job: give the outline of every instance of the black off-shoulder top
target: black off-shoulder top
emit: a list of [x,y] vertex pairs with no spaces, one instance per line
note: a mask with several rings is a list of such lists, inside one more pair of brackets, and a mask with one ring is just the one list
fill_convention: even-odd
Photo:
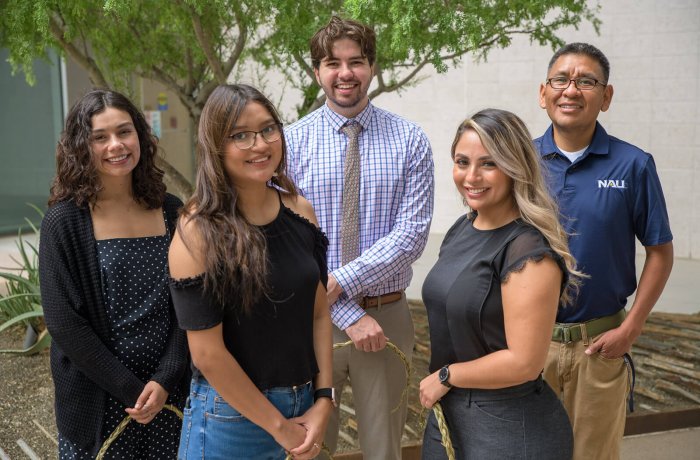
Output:
[[[240,295],[234,290],[223,305],[203,289],[204,274],[181,280],[171,279],[170,287],[179,325],[184,330],[204,330],[222,323],[224,341],[228,350],[259,389],[297,385],[311,381],[318,371],[313,345],[313,321],[315,294],[320,281],[325,286],[327,282],[326,253],[328,242],[324,234],[313,224],[280,203],[280,210],[276,218],[269,224],[259,227],[266,239],[268,260],[268,295],[258,300],[248,315],[240,309]],[[193,366],[195,378],[201,373]]]

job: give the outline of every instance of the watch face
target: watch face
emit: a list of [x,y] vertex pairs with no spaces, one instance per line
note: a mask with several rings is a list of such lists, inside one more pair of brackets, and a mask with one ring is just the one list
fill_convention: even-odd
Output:
[[439,378],[441,382],[445,382],[449,377],[449,370],[447,367],[443,367],[442,369],[441,367],[439,374]]

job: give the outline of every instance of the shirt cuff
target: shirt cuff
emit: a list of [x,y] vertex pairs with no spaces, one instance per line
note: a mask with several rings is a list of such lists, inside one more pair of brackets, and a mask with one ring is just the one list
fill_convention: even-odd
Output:
[[335,270],[331,273],[339,285],[342,289],[344,294],[350,299],[362,294],[362,287],[357,275],[351,266],[352,262]]
[[363,308],[351,299],[346,297],[343,293],[341,298],[331,307],[331,318],[334,325],[340,329],[343,330],[355,323],[366,314]]

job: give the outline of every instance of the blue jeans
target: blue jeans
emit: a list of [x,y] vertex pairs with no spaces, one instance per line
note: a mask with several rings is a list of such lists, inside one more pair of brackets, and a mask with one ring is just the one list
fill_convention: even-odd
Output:
[[[215,460],[219,459],[276,460],[284,460],[286,456],[285,450],[279,445],[269,433],[240,414],[237,410],[230,406],[202,376],[191,381],[191,391],[184,412],[183,425],[179,448],[178,459],[198,459]],[[309,383],[293,387],[278,387],[261,391],[286,419],[296,417],[305,413],[313,405],[313,385]]]

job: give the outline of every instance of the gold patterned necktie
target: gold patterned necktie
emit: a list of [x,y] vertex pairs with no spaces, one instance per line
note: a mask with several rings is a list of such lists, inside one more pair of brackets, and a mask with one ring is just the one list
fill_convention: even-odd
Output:
[[342,205],[343,217],[341,229],[341,264],[345,265],[359,256],[359,197],[360,185],[359,181],[361,168],[358,137],[362,128],[360,124],[354,123],[345,126],[341,129],[348,138],[348,142],[344,165],[343,201]]

